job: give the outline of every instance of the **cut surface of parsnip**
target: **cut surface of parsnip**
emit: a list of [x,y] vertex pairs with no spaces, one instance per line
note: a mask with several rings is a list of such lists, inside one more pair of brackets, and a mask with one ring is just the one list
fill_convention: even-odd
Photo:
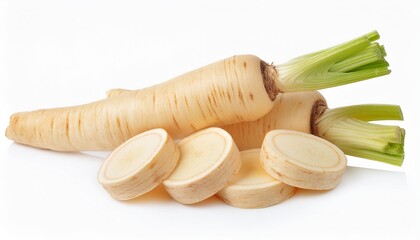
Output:
[[[158,85],[122,94],[102,100],[78,106],[15,113],[11,116],[6,135],[11,140],[25,145],[61,151],[102,150],[112,150],[130,138],[145,131],[156,128],[163,128],[174,138],[178,139],[204,128],[260,119],[272,109],[276,96],[280,93],[328,88],[389,74],[390,71],[382,53],[383,48],[375,42],[380,35],[375,31],[339,45],[299,57],[283,64],[271,65],[252,55],[238,55],[211,64],[190,72]],[[371,56],[374,51],[379,52],[367,61],[363,56]]]
[[295,193],[296,188],[279,181],[270,176],[262,167],[259,160],[260,156],[260,149],[249,149],[251,150],[241,151],[240,153],[242,164],[240,171],[238,173],[227,186],[217,193],[218,197],[231,206],[242,208],[263,208],[277,204],[291,197]]
[[165,130],[161,129],[153,129],[138,135],[130,139],[121,145],[112,152],[102,165],[98,176],[98,180],[111,196],[118,200],[126,200],[134,198],[148,192],[157,186],[165,179],[166,179],[175,167],[178,161],[180,155],[179,148]]
[[178,165],[172,173],[163,183],[169,194],[177,201],[184,204],[191,204],[199,202],[208,198],[215,194],[225,186],[239,170],[241,165],[241,161],[239,151],[236,146],[231,137],[227,132],[219,128],[209,128],[197,132],[185,138],[178,143],[181,155]]
[[263,142],[260,159],[263,168],[273,177],[289,185],[305,189],[322,190],[334,189],[340,181],[342,175],[346,169],[347,161],[346,157],[340,149],[331,143],[323,139],[310,134],[288,130],[273,130],[268,132]]

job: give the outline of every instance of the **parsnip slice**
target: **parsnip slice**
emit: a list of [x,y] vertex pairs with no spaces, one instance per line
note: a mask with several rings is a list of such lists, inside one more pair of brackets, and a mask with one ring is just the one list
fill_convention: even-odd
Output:
[[241,163],[239,151],[232,138],[227,132],[219,128],[208,128],[195,133],[185,138],[178,143],[180,149],[181,155],[178,165],[170,176],[163,183],[169,194],[177,201],[184,204],[191,204],[199,202],[215,194],[225,186],[240,169]]
[[179,148],[165,130],[161,129],[154,129],[138,135],[128,140],[113,151],[102,165],[98,176],[98,180],[111,196],[118,200],[126,200],[134,198],[151,190],[160,184],[163,180],[167,178],[175,167],[178,161],[180,155]]
[[250,149],[252,150],[241,151],[240,153],[242,164],[240,171],[238,173],[227,186],[217,193],[217,196],[231,206],[242,208],[261,208],[271,206],[279,203],[291,197],[295,193],[296,188],[279,181],[270,176],[262,167],[259,160],[261,149]]
[[343,173],[344,173],[347,163],[346,157],[340,149],[331,143],[325,140],[310,134],[288,130],[273,130],[266,134],[262,147],[260,159],[264,169],[273,177],[285,183],[296,187],[308,189],[321,190],[333,189],[337,186]]

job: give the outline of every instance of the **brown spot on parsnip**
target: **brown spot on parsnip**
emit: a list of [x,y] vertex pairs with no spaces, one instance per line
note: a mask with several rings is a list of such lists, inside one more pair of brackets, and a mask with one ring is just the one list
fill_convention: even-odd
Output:
[[[120,120],[117,116],[116,120],[118,129],[121,129],[121,125]],[[80,124],[80,119],[79,122]]]
[[281,189],[279,193],[279,194],[283,194],[282,193],[285,189],[285,187],[281,188]]
[[180,128],[180,127],[176,120],[174,116],[173,117],[173,121],[175,125],[179,130]]
[[152,162],[149,166],[150,169],[153,169],[155,167],[156,163],[157,162]]
[[243,65],[246,70],[247,67],[247,63],[245,62],[243,62]]
[[187,98],[188,97],[184,96],[184,101],[188,110],[190,110],[190,109]]
[[134,136],[133,135],[130,130],[128,123],[128,121],[124,121],[125,123],[126,128],[128,132],[128,137]]
[[254,97],[252,93],[250,91],[249,96],[252,102],[254,99]]
[[217,108],[216,99],[212,93],[211,96],[214,106],[215,105]]
[[236,80],[240,80],[237,70],[237,69],[235,66],[233,69],[234,71]]
[[323,99],[319,99],[314,102],[314,103],[311,110],[310,127],[311,134],[316,135],[314,136],[319,136],[318,127],[317,129],[316,122],[318,121],[316,121],[324,112],[327,108],[327,104]]
[[65,129],[66,133],[66,137],[69,138],[69,119],[67,116],[66,123],[66,127],[65,125],[66,131]]
[[282,173],[277,171],[278,170],[272,169],[277,175],[281,177],[287,178],[289,177],[287,177],[283,174]]
[[206,115],[204,113],[201,105],[199,100],[196,98],[195,99],[198,106],[198,110],[199,110],[201,114],[203,119],[206,119]]
[[238,90],[238,96],[240,99],[241,103],[244,103],[244,100],[242,91],[239,89]]
[[275,83],[276,82],[278,78],[278,74],[276,70],[273,65],[270,65],[264,62],[265,61],[260,61],[260,67],[264,85],[267,93],[270,99],[273,101],[275,100],[277,96],[281,91],[282,90],[278,89]]
[[311,171],[305,170],[306,169],[301,169],[302,172],[306,174],[312,175],[315,174]]
[[208,100],[210,103],[211,105],[212,101],[212,100],[210,96],[208,96]]
[[19,117],[17,115],[13,115],[11,118],[11,125],[16,125],[18,122],[19,121]]
[[178,103],[176,94],[174,94],[173,99],[174,99],[175,107],[178,108]]

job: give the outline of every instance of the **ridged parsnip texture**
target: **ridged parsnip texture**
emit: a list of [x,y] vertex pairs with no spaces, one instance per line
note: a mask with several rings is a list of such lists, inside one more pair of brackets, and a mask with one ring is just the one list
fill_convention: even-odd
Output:
[[[266,89],[270,81],[264,78],[262,72],[262,62],[258,57],[250,55],[241,55],[222,60],[170,80],[161,84],[140,90],[134,91],[103,100],[80,106],[40,110],[36,111],[17,113],[11,116],[10,123],[6,131],[6,136],[15,142],[36,147],[62,151],[99,150],[110,150],[114,149],[128,139],[142,132],[156,128],[163,128],[174,138],[181,138],[198,130],[208,127],[258,119],[267,113],[273,106],[272,96],[267,93]],[[272,68],[271,74],[276,74]]]

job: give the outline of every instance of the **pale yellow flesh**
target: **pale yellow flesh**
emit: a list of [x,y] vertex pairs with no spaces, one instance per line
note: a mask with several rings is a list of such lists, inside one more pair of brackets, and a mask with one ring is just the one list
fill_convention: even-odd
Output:
[[272,138],[274,146],[280,151],[289,159],[293,159],[297,162],[300,162],[302,166],[309,166],[317,168],[330,168],[335,166],[340,163],[340,157],[338,152],[331,148],[331,146],[326,144],[318,139],[306,136],[301,135],[289,134],[279,134]]
[[[241,168],[237,175],[233,178],[231,182],[227,187],[241,186],[252,187],[258,187],[258,185],[270,183],[277,184],[279,182],[268,174],[262,167],[259,160],[260,149],[251,149],[253,150],[242,151],[240,152],[242,163]],[[253,185],[255,186],[248,186]]]
[[242,165],[240,170],[238,173],[227,186],[217,193],[217,196],[231,206],[242,208],[261,208],[271,206],[279,203],[291,197],[295,193],[296,188],[285,184],[271,177],[262,167],[259,160],[260,153],[261,149],[252,149],[250,150],[242,151],[241,154]]
[[115,149],[105,161],[102,165],[98,176],[98,180],[111,196],[118,200],[126,200],[134,198],[143,194],[151,190],[157,186],[168,177],[175,167],[178,161],[180,154],[179,148],[165,130],[161,129],[153,129],[132,138]]
[[195,133],[182,140],[178,143],[181,154],[177,167],[169,177],[163,183],[169,194],[177,201],[186,204],[192,204],[203,200],[213,195],[225,186],[239,170],[241,163],[239,151],[229,134],[220,128],[208,128]]
[[287,130],[273,130],[268,133],[264,140],[261,153],[261,163],[266,171],[273,177],[290,185],[301,188],[319,190],[325,190],[335,188],[338,184],[342,175],[346,169],[347,160],[344,154],[339,148],[325,140],[309,134]]
[[201,174],[210,169],[221,159],[226,158],[227,153],[228,143],[225,138],[225,137],[216,132],[204,132],[201,134],[199,134],[194,137],[180,143],[179,146],[182,153],[182,160],[178,164],[177,168],[173,172],[170,177],[171,180],[178,180],[189,179]]
[[129,174],[142,167],[151,161],[154,154],[162,147],[164,138],[163,140],[162,135],[155,132],[150,133],[142,136],[134,141],[128,142],[125,146],[114,153],[113,158],[119,160],[110,161],[105,170],[104,175],[109,179],[115,179],[123,177]]

